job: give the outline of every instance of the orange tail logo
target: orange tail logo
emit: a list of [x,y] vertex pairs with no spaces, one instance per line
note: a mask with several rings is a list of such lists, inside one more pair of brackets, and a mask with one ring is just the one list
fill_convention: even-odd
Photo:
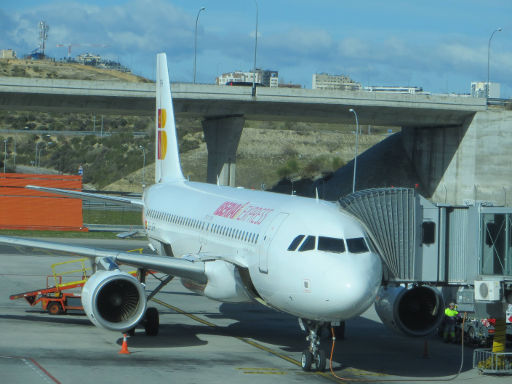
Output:
[[165,159],[167,147],[167,137],[166,133],[164,129],[166,124],[166,109],[158,109],[158,128],[160,128],[158,131],[158,159],[161,160]]

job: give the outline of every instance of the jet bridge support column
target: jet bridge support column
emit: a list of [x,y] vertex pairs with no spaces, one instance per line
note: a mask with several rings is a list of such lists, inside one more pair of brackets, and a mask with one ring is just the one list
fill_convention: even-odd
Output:
[[206,118],[202,124],[208,151],[207,178],[207,183],[217,184],[217,178],[220,185],[224,185],[235,186],[236,160],[236,154],[245,120],[244,116],[222,116],[213,118]]

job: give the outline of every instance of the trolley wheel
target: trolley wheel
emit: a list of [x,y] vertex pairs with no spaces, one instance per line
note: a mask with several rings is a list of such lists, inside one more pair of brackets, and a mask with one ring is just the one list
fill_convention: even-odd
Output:
[[155,336],[158,334],[159,328],[159,315],[157,309],[153,307],[149,307],[146,311],[144,324],[146,335],[151,336]]
[[307,372],[311,370],[312,363],[313,361],[313,357],[312,353],[308,350],[304,350],[302,354],[301,361],[301,366],[303,370]]
[[58,315],[62,313],[62,309],[61,305],[57,302],[52,302],[48,304],[47,308],[47,312],[52,315]]
[[467,341],[471,346],[475,346],[477,344],[476,339],[476,335],[475,330],[473,327],[469,327],[466,333],[466,337]]

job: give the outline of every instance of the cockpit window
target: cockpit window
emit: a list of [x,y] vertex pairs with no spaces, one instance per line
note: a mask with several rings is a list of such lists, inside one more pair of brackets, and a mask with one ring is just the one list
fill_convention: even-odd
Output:
[[299,249],[299,252],[309,251],[310,250],[314,250],[315,248],[315,237],[313,236],[307,236],[306,240],[304,241]]
[[328,252],[341,253],[345,252],[345,245],[343,239],[339,238],[326,237],[320,236],[318,240],[318,250],[324,251]]
[[305,236],[303,235],[299,235],[292,241],[288,248],[288,251],[295,251],[298,246]]
[[367,252],[369,251],[366,243],[364,239],[364,238],[361,237],[359,238],[346,239],[347,245],[349,252],[354,253],[362,253]]

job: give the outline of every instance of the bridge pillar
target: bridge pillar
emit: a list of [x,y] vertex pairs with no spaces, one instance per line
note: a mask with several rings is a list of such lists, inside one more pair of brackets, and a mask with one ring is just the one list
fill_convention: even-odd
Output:
[[236,162],[236,154],[245,121],[244,116],[221,116],[223,117],[207,118],[202,122],[208,152],[207,175],[207,182],[216,184],[218,179],[220,185],[224,185],[235,186]]
[[462,126],[430,128],[403,128],[403,144],[406,152],[413,163],[422,185],[422,189],[431,200],[438,203],[461,204],[466,200],[475,200],[488,201],[501,205],[512,206],[512,135],[510,131],[512,124],[512,111],[503,110],[479,111]]

